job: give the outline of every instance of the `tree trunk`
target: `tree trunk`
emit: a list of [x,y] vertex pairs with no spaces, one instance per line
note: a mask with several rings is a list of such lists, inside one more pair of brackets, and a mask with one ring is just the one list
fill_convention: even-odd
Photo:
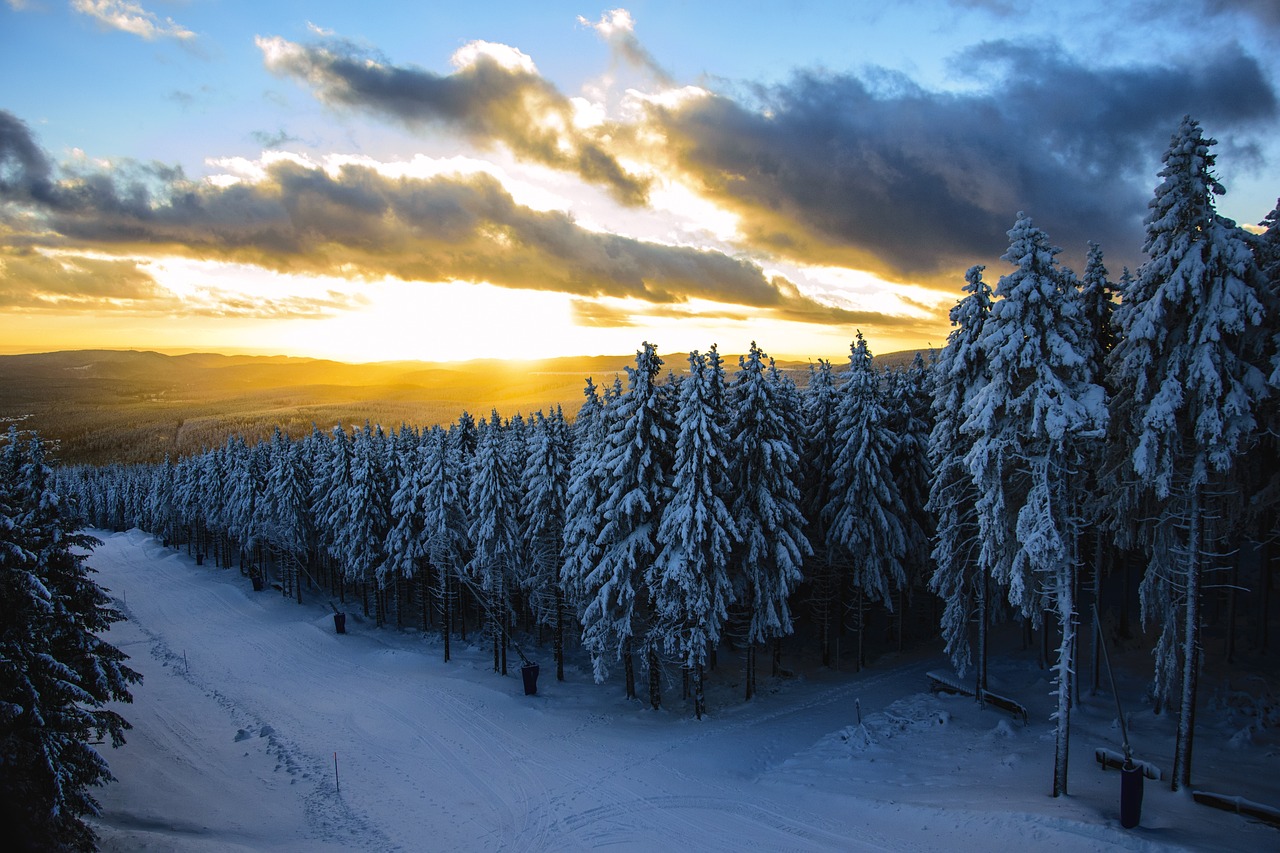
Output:
[[625,686],[627,699],[634,699],[638,698],[636,690],[634,664],[631,638],[627,637],[624,642],[623,653]]
[[750,701],[754,695],[754,684],[755,662],[756,648],[754,643],[749,641],[747,645],[745,671],[745,700]]
[[647,652],[647,659],[649,671],[649,692],[650,702],[654,711],[661,708],[661,674],[657,650],[651,645]]
[[[1075,617],[1074,608],[1075,570],[1073,562],[1068,569],[1059,569],[1057,615],[1061,630],[1057,668],[1057,700],[1053,797],[1059,797],[1067,794],[1071,701],[1071,688],[1073,680],[1075,640]],[[1048,621],[1046,620],[1044,634],[1048,635]]]
[[1174,767],[1171,785],[1173,792],[1190,785],[1197,688],[1200,629],[1201,566],[1203,545],[1201,541],[1203,520],[1199,485],[1192,486],[1188,536],[1183,661],[1183,688],[1174,758]]
[[1104,551],[1102,534],[1095,531],[1095,540],[1093,567],[1093,592],[1092,597],[1097,617],[1093,622],[1092,662],[1091,671],[1092,684],[1090,694],[1095,695],[1100,691],[1101,662],[1101,645],[1103,641],[1101,625],[1101,584],[1103,569],[1103,557]]
[[442,631],[444,643],[444,662],[449,662],[451,657],[451,635],[453,627],[454,605],[454,598],[451,581],[441,569],[440,582],[442,593],[441,597]]
[[773,651],[771,671],[772,677],[777,678],[781,676],[782,672],[782,636],[776,636],[773,642]]
[[860,672],[865,665],[864,639],[865,635],[865,596],[862,588],[858,586],[857,595],[857,648],[855,666],[855,672]]
[[975,693],[980,705],[985,702],[985,694],[988,684],[988,646],[989,608],[988,601],[989,593],[987,572],[984,567],[980,572],[977,601],[978,621],[978,640]]
[[554,635],[554,656],[555,654],[557,680],[563,682],[565,678],[564,673],[564,632],[565,610],[564,594],[559,582],[557,582],[555,591],[556,609],[556,619]]
[[1226,663],[1234,663],[1237,616],[1237,590],[1239,586],[1239,564],[1240,556],[1238,552],[1233,562],[1231,582],[1228,591],[1228,614],[1225,650]]
[[705,710],[704,679],[703,665],[700,663],[695,666],[694,673],[694,693],[695,715],[698,720],[701,720]]

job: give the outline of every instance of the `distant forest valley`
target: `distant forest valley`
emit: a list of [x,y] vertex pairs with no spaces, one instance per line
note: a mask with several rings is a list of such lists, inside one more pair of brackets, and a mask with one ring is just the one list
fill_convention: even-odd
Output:
[[[611,356],[567,357],[537,361],[397,362],[354,364],[300,357],[199,354],[169,355],[148,351],[82,350],[0,356],[0,418],[18,419],[52,445],[58,461],[65,464],[131,464],[176,459],[222,445],[230,435],[242,435],[249,443],[268,438],[277,426],[294,439],[309,433],[314,425],[327,433],[336,425],[379,424],[390,430],[404,424],[421,427],[454,422],[464,410],[480,417],[495,409],[503,418],[562,406],[566,417],[572,420],[583,400],[583,387],[589,376],[599,386],[611,384],[616,374],[626,383],[625,366],[634,364],[634,353]],[[777,361],[801,388],[808,382],[808,362]],[[877,367],[895,367],[910,363],[915,351],[876,355]],[[664,370],[688,371],[686,353],[663,354]],[[725,354],[726,367],[732,374],[738,355]]]

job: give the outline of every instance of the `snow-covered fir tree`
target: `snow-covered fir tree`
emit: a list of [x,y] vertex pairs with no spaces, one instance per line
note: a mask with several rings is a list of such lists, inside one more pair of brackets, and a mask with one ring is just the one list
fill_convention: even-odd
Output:
[[468,574],[482,596],[493,640],[494,669],[504,675],[507,671],[507,644],[509,630],[511,585],[521,550],[519,522],[519,479],[504,448],[504,428],[495,410],[490,420],[481,426],[471,472],[468,500],[469,518],[468,537],[473,549]]
[[974,438],[966,459],[979,492],[976,506],[982,541],[980,565],[1006,592],[1009,603],[1034,622],[1042,610],[1054,608],[1061,637],[1056,666],[1057,693],[1054,797],[1066,794],[1076,621],[1075,602],[1077,543],[1081,528],[1081,465],[1087,443],[1102,439],[1107,419],[1105,391],[1092,380],[1087,324],[1074,275],[1056,262],[1057,248],[1050,245],[1047,235],[1020,213],[1003,259],[1018,268],[999,279],[997,297],[978,343],[987,362],[988,382],[969,397],[962,410],[967,417],[962,429]]
[[905,539],[904,560],[905,581],[899,592],[899,600],[895,610],[899,651],[904,647],[907,616],[913,609],[911,596],[929,577],[930,553],[934,522],[928,507],[931,473],[928,449],[932,420],[929,374],[922,354],[917,352],[907,367],[890,371],[887,402],[889,428],[898,439],[891,466],[906,513],[903,520]]
[[700,720],[705,709],[703,673],[709,650],[717,646],[734,592],[728,572],[728,559],[737,534],[725,500],[730,486],[726,453],[729,439],[715,408],[717,375],[705,356],[695,351],[689,355],[690,374],[680,383],[678,406],[675,417],[676,448],[671,470],[672,494],[662,510],[657,536],[662,547],[646,571],[645,583],[651,591],[654,613],[650,642],[660,642],[692,675],[695,715]]
[[731,513],[740,540],[733,554],[735,591],[748,617],[747,635],[746,698],[754,696],[756,683],[756,649],[759,644],[775,642],[773,675],[777,675],[781,639],[794,631],[790,602],[791,596],[803,579],[803,563],[812,553],[800,504],[800,461],[796,447],[798,411],[789,417],[786,410],[797,401],[777,372],[766,369],[767,355],[753,341],[746,356],[740,357],[731,397]]
[[130,724],[106,703],[132,701],[129,687],[142,678],[125,664],[128,657],[100,636],[122,618],[104,591],[93,582],[86,560],[96,540],[77,531],[80,521],[63,496],[52,489],[53,478],[39,436],[22,434],[12,427],[0,443],[0,600],[4,605],[4,623],[0,631],[0,815],[4,822],[6,847],[17,850],[95,850],[97,837],[83,818],[100,813],[90,788],[114,780],[107,763],[92,744],[106,741],[119,747]]
[[464,475],[464,464],[459,443],[452,440],[454,431],[434,427],[425,440],[424,468],[422,478],[421,500],[426,553],[435,573],[437,603],[440,609],[444,660],[448,662],[451,656],[451,636],[461,574],[470,559],[466,502],[469,486]]
[[263,498],[266,521],[266,536],[282,558],[285,568],[283,575],[285,594],[293,593],[300,603],[302,599],[301,576],[309,570],[310,556],[314,547],[314,536],[309,509],[310,474],[303,444],[291,441],[277,428],[272,438],[270,446],[270,461]]
[[391,523],[390,506],[392,489],[387,473],[385,453],[385,437],[380,427],[375,431],[368,425],[355,433],[351,454],[349,491],[346,497],[345,523],[336,533],[338,549],[344,560],[344,570],[349,581],[360,585],[365,611],[368,616],[368,597],[372,589],[374,599],[375,624],[381,628],[386,618],[386,599],[384,588],[386,551],[385,546]]
[[1127,490],[1138,541],[1150,558],[1140,592],[1144,618],[1160,627],[1153,688],[1159,701],[1180,690],[1180,712],[1171,783],[1175,790],[1189,785],[1199,668],[1202,583],[1227,513],[1221,501],[1234,499],[1233,467],[1255,437],[1257,408],[1266,391],[1264,370],[1244,357],[1242,339],[1264,320],[1253,256],[1240,229],[1216,213],[1213,197],[1224,192],[1213,171],[1215,158],[1198,122],[1187,116],[1172,137],[1146,221],[1145,261],[1122,297],[1115,316],[1122,336],[1111,357],[1111,376],[1116,391],[1114,441],[1120,457],[1117,491]]
[[966,461],[971,439],[962,429],[966,401],[986,383],[986,358],[980,343],[993,303],[991,288],[982,279],[983,266],[975,265],[966,272],[963,298],[951,309],[950,318],[953,328],[932,369],[934,425],[930,433],[928,450],[932,471],[928,509],[934,514],[936,527],[932,556],[936,567],[929,584],[944,602],[941,627],[948,655],[962,677],[973,662],[969,624],[977,625],[976,695],[980,698],[987,687],[986,668],[989,609],[987,565],[978,559],[979,534],[976,510],[977,488]]
[[818,626],[822,662],[824,666],[833,666],[833,639],[840,626],[840,592],[832,543],[827,535],[828,525],[824,510],[830,499],[830,473],[834,468],[837,451],[836,440],[839,399],[830,361],[819,359],[817,365],[810,364],[809,380],[802,399],[804,428],[801,434],[801,509],[807,522],[806,533],[814,552],[805,569],[810,591],[809,598],[810,611]]
[[839,391],[834,463],[829,475],[829,499],[822,511],[826,527],[827,544],[843,572],[843,581],[852,588],[855,599],[853,610],[858,637],[856,667],[865,666],[865,606],[868,601],[881,603],[892,611],[892,592],[905,583],[904,561],[906,550],[905,508],[891,467],[898,440],[890,428],[881,380],[863,335],[859,331],[851,348],[849,373]]
[[596,679],[603,680],[607,675],[609,658],[623,661],[627,698],[635,698],[634,641],[639,640],[650,675],[650,704],[660,705],[658,647],[647,638],[652,604],[644,579],[658,551],[657,530],[669,490],[668,477],[670,434],[666,401],[657,379],[663,363],[652,344],[645,342],[637,353],[635,367],[628,366],[628,391],[607,406],[607,441],[600,463],[603,497],[600,507],[602,524],[596,541],[600,549],[599,557],[582,582],[583,645],[592,656]]
[[529,570],[526,591],[532,602],[537,621],[552,626],[554,654],[558,680],[564,681],[565,594],[561,576],[561,554],[565,523],[566,499],[570,451],[567,427],[561,409],[557,406],[548,417],[539,411],[533,420],[522,472],[522,531]]

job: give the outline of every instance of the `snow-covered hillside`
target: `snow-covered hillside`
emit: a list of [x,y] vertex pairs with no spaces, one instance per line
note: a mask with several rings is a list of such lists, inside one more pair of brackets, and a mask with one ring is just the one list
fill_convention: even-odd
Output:
[[[725,653],[708,677],[708,716],[700,722],[674,697],[660,713],[623,699],[620,684],[594,685],[585,657],[557,684],[546,652],[537,696],[524,696],[519,678],[493,675],[485,647],[454,649],[454,662],[442,664],[438,638],[374,628],[351,613],[346,636],[336,636],[330,612],[317,602],[300,606],[270,591],[254,593],[239,572],[208,568],[135,531],[103,537],[89,562],[129,619],[108,634],[146,678],[122,713],[134,724],[127,747],[105,753],[119,782],[100,791],[104,812],[95,823],[106,850],[578,850],[1030,850],[1136,849],[1275,850],[1280,844],[1276,828],[1192,803],[1191,795],[1148,781],[1140,828],[1125,831],[1118,823],[1119,773],[1098,769],[1094,748],[1121,748],[1111,696],[1086,697],[1073,714],[1070,796],[1052,799],[1051,673],[1014,653],[993,658],[992,687],[1030,706],[1030,725],[964,698],[931,695],[924,673],[946,666],[939,649],[882,659],[860,674],[805,669],[786,681],[761,681],[759,696],[744,705],[738,695],[739,657]],[[1225,690],[1226,677],[1210,673],[1203,694],[1208,704],[1196,742],[1196,786],[1274,803],[1280,799],[1280,751],[1271,732],[1247,723],[1256,706]],[[1137,755],[1168,770],[1175,719],[1155,716],[1139,700],[1141,677],[1121,683]],[[1133,671],[1150,670],[1146,651],[1137,651]]]

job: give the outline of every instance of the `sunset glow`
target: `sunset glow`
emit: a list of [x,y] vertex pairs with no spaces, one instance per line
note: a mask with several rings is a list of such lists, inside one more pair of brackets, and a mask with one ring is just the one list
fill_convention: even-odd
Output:
[[[1119,3],[1071,16],[1073,34],[1108,33],[1087,51],[1059,40],[1066,10],[926,0],[896,5],[804,3],[762,7],[724,28],[731,6],[716,3],[593,10],[561,3],[461,9],[310,4],[307,19],[261,4],[30,4],[0,3],[0,74],[25,81],[0,103],[0,344],[6,353],[88,347],[186,349],[306,355],[346,360],[513,358],[628,352],[648,338],[673,351],[717,344],[736,353],[757,339],[777,356],[840,357],[860,329],[878,352],[941,345],[966,267],[982,262],[999,278],[1006,231],[1021,209],[1033,215],[1078,266],[1088,240],[1100,240],[1114,269],[1141,263],[1141,226],[1155,159],[1182,113],[1204,113],[1208,130],[1254,156],[1222,161],[1231,192],[1222,212],[1255,223],[1272,207],[1266,171],[1277,155],[1277,106],[1265,64],[1273,18],[1220,5],[1192,26],[1189,12],[1134,29],[1141,4]],[[1190,33],[1221,30],[1225,47],[1203,56]],[[1098,106],[1089,117],[1045,106],[1079,100]],[[1185,93],[1177,105],[1146,96],[1171,87]]]

